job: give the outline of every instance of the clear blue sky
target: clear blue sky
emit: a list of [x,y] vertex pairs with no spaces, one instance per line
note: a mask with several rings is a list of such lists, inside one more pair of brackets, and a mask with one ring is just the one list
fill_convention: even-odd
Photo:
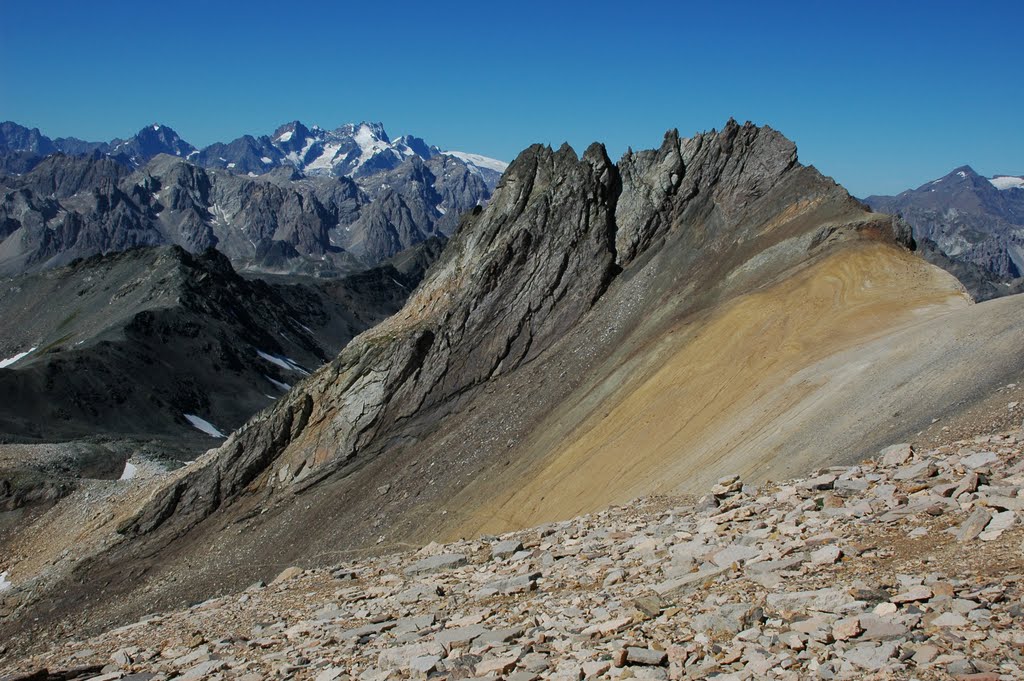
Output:
[[410,132],[444,148],[472,151],[508,160],[531,142],[570,143],[580,151],[592,140],[605,142],[614,160],[628,147],[656,147],[666,129],[677,127],[683,135],[721,126],[730,116],[776,127],[798,143],[801,157],[859,194],[899,192],[967,163],[983,174],[1024,174],[1024,4],[1017,0],[997,2],[645,2],[414,2],[133,2],[5,2],[0,34],[0,117],[40,128],[47,135],[102,139],[129,135],[150,122],[167,123],[196,146],[269,131],[293,118],[327,127],[358,120],[381,120],[392,136]]

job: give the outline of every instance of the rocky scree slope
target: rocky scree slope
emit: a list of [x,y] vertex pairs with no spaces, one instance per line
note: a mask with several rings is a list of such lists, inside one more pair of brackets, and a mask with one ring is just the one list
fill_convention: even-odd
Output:
[[958,276],[978,300],[1021,292],[1024,269],[1024,179],[1010,176],[983,177],[968,166],[961,166],[943,177],[894,196],[869,196],[864,201],[876,211],[902,216],[912,228],[915,239],[924,244],[924,257]]
[[702,499],[648,498],[592,514],[515,533],[422,548],[382,558],[341,561],[323,569],[284,568],[271,583],[257,582],[245,591],[147,617],[117,630],[54,645],[28,658],[7,653],[8,679],[173,678],[259,679],[282,676],[320,681],[351,679],[483,678],[528,681],[543,679],[831,679],[900,678],[1010,681],[1024,675],[1024,565],[1020,551],[1024,505],[1024,441],[1019,430],[974,437],[930,450],[897,443],[859,465],[822,469],[810,477],[759,486],[746,484],[735,475],[722,478]]
[[[906,407],[896,420],[869,400],[852,403],[844,419],[816,420],[814,389],[831,389],[813,373],[869,342],[967,307],[969,299],[955,280],[902,249],[909,238],[890,217],[868,212],[832,181],[798,162],[794,144],[769,128],[729,123],[724,129],[684,139],[671,131],[659,149],[628,155],[616,166],[596,144],[579,157],[571,148],[530,147],[509,167],[489,205],[468,215],[428,277],[398,314],[354,340],[339,356],[230,436],[224,445],[157,485],[144,504],[120,506],[79,543],[81,563],[38,573],[35,600],[25,607],[44,619],[69,617],[67,593],[76,593],[97,628],[152,608],[243,585],[282,562],[322,562],[352,549],[389,547],[486,527],[477,512],[514,525],[524,518],[495,515],[521,485],[528,488],[528,518],[567,517],[636,496],[671,462],[674,473],[665,479],[675,492],[700,487],[722,467],[754,466],[757,478],[775,477],[788,466],[813,467],[840,457],[854,460],[896,433],[920,429],[935,413],[985,392],[996,378],[988,373],[971,384],[938,381],[935,401]],[[613,466],[587,467],[587,456],[563,451],[586,439],[610,408],[644,393],[643,385],[665,390],[656,372],[666,357],[704,347],[694,338],[706,323],[745,310],[723,330],[781,326],[768,345],[703,343],[728,349],[713,356],[727,371],[712,383],[743,394],[748,378],[782,401],[759,422],[750,405],[722,402],[721,419],[709,422],[679,414],[647,425],[653,434],[682,433],[667,447],[610,443]],[[566,454],[592,494],[574,495],[570,506],[544,488],[544,466]],[[1011,315],[998,345],[988,344],[985,359],[1006,358],[998,378],[1021,369],[1016,317]],[[741,453],[745,464],[725,455],[759,423],[784,423],[766,449]],[[788,316],[804,290],[814,292],[817,336],[801,337],[802,320]],[[750,357],[763,357],[770,367],[735,377],[729,371],[749,364]],[[632,459],[643,474],[620,488],[614,482]],[[692,430],[675,428],[680,418],[696,424]],[[769,305],[757,305],[762,291],[770,291]],[[890,373],[880,366],[882,387]]]

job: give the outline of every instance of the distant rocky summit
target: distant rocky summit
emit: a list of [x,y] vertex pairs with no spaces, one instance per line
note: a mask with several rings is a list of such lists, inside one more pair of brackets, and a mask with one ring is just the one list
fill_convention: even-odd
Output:
[[901,216],[911,227],[926,258],[958,276],[977,299],[983,300],[1024,290],[1021,278],[1024,273],[1024,178],[1012,176],[983,177],[968,166],[963,166],[938,179],[894,196],[869,196],[864,201],[875,210]]

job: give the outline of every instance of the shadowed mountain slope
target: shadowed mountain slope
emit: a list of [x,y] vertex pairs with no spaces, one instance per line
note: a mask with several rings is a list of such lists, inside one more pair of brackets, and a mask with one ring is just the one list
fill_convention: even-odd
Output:
[[239,277],[225,257],[213,249],[197,257],[176,246],[132,250],[79,261],[65,268],[0,280],[0,314],[8,328],[0,342],[0,359],[10,359],[0,371],[0,438],[7,441],[46,442],[99,437],[159,437],[179,441],[183,448],[201,451],[218,442],[191,424],[186,415],[198,416],[226,434],[275,400],[294,383],[332,357],[353,337],[396,311],[422,276],[426,263],[410,252],[401,272],[390,264],[333,281],[283,279],[273,284]]

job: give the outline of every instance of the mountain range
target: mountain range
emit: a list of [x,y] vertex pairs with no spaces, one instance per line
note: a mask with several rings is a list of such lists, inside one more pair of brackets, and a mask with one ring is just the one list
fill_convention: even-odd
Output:
[[195,254],[214,246],[242,270],[333,276],[370,267],[432,237],[452,234],[462,214],[487,202],[505,164],[463,152],[443,152],[410,135],[391,141],[380,124],[345,125],[331,132],[293,122],[278,129],[274,136],[249,137],[197,150],[164,125],[147,126],[131,139],[92,144],[69,138],[49,139],[36,130],[8,122],[0,125],[0,151],[7,174],[0,177],[0,276],[56,267],[78,258],[143,246],[175,244]]
[[457,151],[443,151],[410,134],[391,141],[381,123],[345,124],[334,130],[325,130],[316,125],[307,127],[298,120],[282,125],[271,135],[245,135],[227,143],[218,142],[199,149],[182,139],[171,127],[157,123],[144,127],[128,139],[117,138],[107,142],[88,142],[72,137],[51,139],[38,130],[7,121],[0,123],[0,157],[23,158],[28,166],[53,153],[109,156],[127,166],[137,169],[161,153],[185,158],[202,167],[225,169],[247,174],[263,174],[284,166],[293,167],[310,174],[324,174],[335,176],[364,177],[395,168],[413,155],[425,160],[441,155],[448,155],[462,161],[493,188],[508,163],[475,154]]

